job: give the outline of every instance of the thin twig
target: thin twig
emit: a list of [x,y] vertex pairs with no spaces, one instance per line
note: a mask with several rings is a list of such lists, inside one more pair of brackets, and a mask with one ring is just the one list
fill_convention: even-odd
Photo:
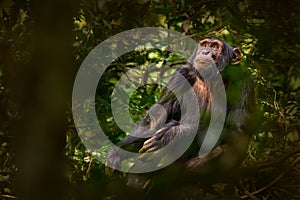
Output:
[[277,160],[269,161],[270,162],[265,161],[261,163],[250,166],[248,166],[241,170],[245,173],[259,170],[260,169],[271,167],[273,167],[277,166],[278,163],[282,162],[295,155],[299,153],[300,153],[300,145],[293,150],[289,152],[285,153],[286,154],[282,156],[276,159]]
[[260,200],[252,194],[247,190],[244,191],[245,195],[246,196],[248,197],[252,200]]
[[93,159],[94,158],[91,158],[89,164],[88,168],[86,172],[87,175],[90,176],[90,172]]
[[281,179],[286,172],[289,170],[286,170],[292,167],[300,161],[300,156],[298,156],[298,157],[294,159],[294,160],[287,169],[283,172],[267,185],[249,194],[247,194],[241,197],[239,197],[243,199],[249,197],[249,195],[254,195],[259,193],[269,188]]
[[226,27],[228,25],[220,25],[222,26],[218,26],[208,30],[208,31],[203,32],[190,35],[187,35],[180,38],[183,40],[187,38],[193,38],[202,36],[202,37],[207,35],[207,34],[211,32],[218,31]]
[[11,198],[12,199],[16,199],[16,196],[9,195],[5,194],[1,194],[0,197]]

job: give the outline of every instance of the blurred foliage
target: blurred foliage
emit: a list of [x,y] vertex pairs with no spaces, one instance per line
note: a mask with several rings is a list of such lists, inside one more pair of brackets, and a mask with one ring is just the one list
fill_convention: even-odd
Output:
[[[263,115],[251,121],[256,128],[248,150],[248,156],[242,165],[246,166],[258,163],[267,163],[286,155],[290,155],[273,166],[262,169],[258,169],[256,173],[239,180],[239,184],[231,188],[221,183],[214,185],[214,189],[223,195],[238,196],[244,199],[300,199],[300,189],[299,152],[288,154],[299,147],[300,114],[299,110],[300,96],[300,36],[300,2],[296,0],[287,1],[276,1],[272,0],[260,1],[245,0],[241,1],[233,0],[220,1],[212,0],[127,0],[123,1],[111,0],[91,0],[82,2],[77,14],[73,19],[74,25],[73,52],[75,73],[89,52],[98,44],[113,35],[132,28],[151,26],[170,28],[198,40],[208,37],[217,37],[223,39],[233,46],[239,46],[244,53],[244,57],[239,70],[229,67],[224,74],[242,81],[244,74],[250,75],[255,82],[257,109]],[[5,0],[0,2],[0,118],[0,198],[7,199],[14,198],[16,194],[13,190],[14,176],[17,170],[14,160],[14,144],[11,129],[20,116],[11,97],[11,92],[6,85],[11,64],[28,63],[31,58],[31,28],[33,24],[30,0],[24,1]],[[68,188],[70,199],[114,199],[120,197],[115,195],[116,190],[122,191],[124,186],[122,173],[118,178],[105,175],[105,166],[95,159],[95,155],[104,157],[108,147],[104,147],[95,152],[88,152],[80,141],[73,123],[70,109],[67,115],[69,126],[66,135],[66,149],[65,154],[67,161],[65,174],[71,189]],[[185,62],[180,56],[157,50],[158,51],[135,51],[124,55],[110,65],[99,82],[95,100],[99,123],[109,138],[115,143],[126,135],[113,120],[110,106],[112,93],[115,85],[122,75],[134,67],[151,63],[155,63],[160,74],[164,73],[163,65],[170,65],[175,69]],[[138,121],[158,98],[162,88],[159,84],[152,84],[138,88],[130,98],[129,109],[133,120]],[[140,83],[143,79],[152,78],[159,74],[150,72],[145,76],[138,73],[133,81]],[[187,190],[185,194],[196,198],[201,188],[196,188],[192,192]],[[235,98],[235,91],[227,97]],[[86,110],[92,104],[86,103]],[[120,191],[119,195],[126,195]]]

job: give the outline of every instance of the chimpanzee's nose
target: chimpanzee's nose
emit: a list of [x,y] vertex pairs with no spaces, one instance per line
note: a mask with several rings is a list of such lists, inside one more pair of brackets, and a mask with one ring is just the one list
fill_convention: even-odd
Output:
[[210,51],[202,51],[202,55],[207,55],[211,56],[212,54],[212,52]]

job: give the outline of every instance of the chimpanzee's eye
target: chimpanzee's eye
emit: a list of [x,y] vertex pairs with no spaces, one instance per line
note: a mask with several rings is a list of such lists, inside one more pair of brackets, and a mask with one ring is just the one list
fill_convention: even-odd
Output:
[[203,47],[209,47],[209,45],[210,41],[206,39],[204,41],[203,39],[200,43],[200,46]]
[[213,50],[218,50],[219,49],[219,45],[217,43],[213,43],[212,45],[211,43],[211,48],[215,49]]
[[208,47],[208,43],[202,43],[201,46],[204,47]]

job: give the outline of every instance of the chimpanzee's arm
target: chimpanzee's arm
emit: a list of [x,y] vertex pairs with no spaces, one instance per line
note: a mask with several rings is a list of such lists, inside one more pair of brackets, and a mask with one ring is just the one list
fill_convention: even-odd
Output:
[[[179,96],[186,92],[196,81],[196,75],[191,66],[186,65],[180,68],[173,74],[165,89],[164,89],[160,98],[156,105],[152,106],[143,119],[139,123],[132,132],[116,145],[119,147],[124,149],[128,151],[138,151],[143,145],[146,140],[147,140],[157,132],[164,130],[164,132],[171,129],[174,134],[177,128],[171,128],[178,125],[178,121],[181,116],[181,112],[179,103],[176,95]],[[127,159],[124,157],[120,158],[120,152],[116,148],[112,148],[114,149],[109,150],[107,156],[107,162],[110,163],[110,166],[115,166],[119,165],[122,160]]]
[[[182,104],[181,111],[180,119],[176,119],[178,123],[176,123],[171,126],[167,126],[163,127],[156,132],[151,138],[144,142],[143,146],[139,152],[148,152],[155,151],[161,148],[166,145],[177,135],[179,135],[187,137],[196,131],[199,124],[199,118],[206,110],[209,106],[209,93],[205,83],[196,72],[192,65],[187,67],[182,67],[174,74],[167,87],[171,89],[174,92],[175,90],[176,98],[173,93],[166,93],[161,100],[169,101],[171,96],[171,99],[177,98],[177,103]],[[200,110],[196,111],[197,106],[193,104],[199,104]],[[194,94],[195,101],[192,100],[192,96],[189,94]],[[172,111],[169,116],[173,115]],[[188,93],[189,95],[185,95]]]
[[[131,134],[118,143],[118,146],[130,150],[135,150],[132,148],[130,148],[131,144],[134,148],[138,148],[145,140],[150,138],[155,132],[162,128],[171,121],[176,121],[180,120],[181,114],[179,102],[180,99],[185,92],[190,89],[195,82],[197,77],[191,66],[185,66],[180,68],[174,73],[164,89],[160,98],[156,104],[150,108],[146,115],[139,123],[131,133]],[[170,126],[170,124],[167,125]]]

